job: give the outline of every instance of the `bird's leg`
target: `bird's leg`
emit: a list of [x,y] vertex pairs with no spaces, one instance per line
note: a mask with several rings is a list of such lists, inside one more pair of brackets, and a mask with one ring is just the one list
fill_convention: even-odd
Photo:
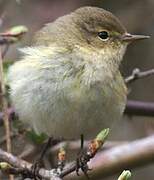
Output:
[[50,147],[51,147],[53,139],[54,138],[50,137],[44,147],[42,151],[38,160],[38,162],[41,162],[43,159],[46,153],[49,148]]
[[35,161],[31,168],[31,173],[34,179],[36,180],[40,179],[38,180],[42,179],[39,177],[39,173],[38,173],[42,165],[42,161],[48,149],[52,144],[53,139],[54,138],[50,137],[45,145],[46,146],[44,146],[39,158]]
[[84,137],[82,133],[81,138],[81,147],[76,160],[76,172],[79,177],[79,171],[80,167],[81,169],[87,178],[89,179],[89,177],[87,173],[88,170],[90,170],[87,164],[89,158],[84,150]]

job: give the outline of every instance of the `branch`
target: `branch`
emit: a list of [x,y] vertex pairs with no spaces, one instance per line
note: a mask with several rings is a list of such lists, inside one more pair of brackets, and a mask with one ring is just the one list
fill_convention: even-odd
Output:
[[127,105],[126,103],[126,108],[124,113],[130,116],[146,116],[153,117],[154,115],[154,103],[152,102],[144,102],[140,101],[128,100]]
[[[92,170],[90,174],[90,178],[93,179],[97,179],[113,175],[118,172],[123,170],[124,169],[130,169],[141,166],[144,166],[148,164],[153,163],[154,151],[154,135],[147,137],[140,140],[138,140],[116,147],[110,149],[99,153],[90,161],[89,166]],[[85,179],[85,177],[83,176],[76,177],[74,173],[73,173],[66,177],[70,180],[71,179],[79,179],[77,180]]]
[[[154,135],[153,135],[140,140],[139,140],[112,148],[110,150],[102,151],[98,153],[97,154],[89,164],[89,167],[93,169],[89,176],[93,179],[95,179],[100,178],[112,175],[124,169],[129,169],[143,165],[149,164],[149,163],[153,162],[154,152]],[[13,166],[20,169],[21,172],[21,169],[24,173],[27,169],[30,173],[32,164],[31,164],[0,149],[0,157],[1,161],[3,161],[7,162]],[[78,178],[79,179],[85,179],[85,177],[83,176],[76,176],[76,173],[68,174],[74,171],[74,164],[76,162],[74,162],[70,164],[69,163],[62,172],[61,177],[65,176],[67,173],[67,178],[72,179]],[[43,168],[42,167],[39,171],[39,175],[44,178],[51,178],[51,174],[55,171],[53,169],[51,170],[47,170]]]
[[11,28],[5,32],[0,33],[0,45],[8,45],[18,42],[28,30],[27,27],[23,26],[19,25],[21,26],[15,26]]
[[151,75],[154,75],[154,69],[152,69],[145,71],[141,72],[140,69],[137,68],[133,70],[131,75],[126,78],[125,79],[125,83],[129,84],[139,79],[147,77]]
[[[87,161],[88,163],[90,159],[94,157],[97,152],[101,147],[104,143],[104,142],[108,135],[109,131],[109,129],[105,129],[99,133],[93,141],[91,141],[85,153],[80,160],[82,161],[77,167],[77,164],[75,160],[70,167],[65,168],[65,165],[62,169],[59,165],[57,169],[55,169],[47,170],[43,168],[40,169],[36,175],[32,174],[32,164],[29,163],[6,152],[1,149],[0,150],[0,161],[1,159],[0,168],[1,170],[8,173],[17,174],[28,175],[28,177],[32,178],[36,177],[40,177],[46,179],[54,180],[58,178],[59,179],[60,179],[69,174],[72,172],[77,170],[77,168],[81,168],[82,170],[85,174],[85,176],[88,169]],[[63,160],[64,155],[62,150],[58,160],[62,162],[64,159]]]

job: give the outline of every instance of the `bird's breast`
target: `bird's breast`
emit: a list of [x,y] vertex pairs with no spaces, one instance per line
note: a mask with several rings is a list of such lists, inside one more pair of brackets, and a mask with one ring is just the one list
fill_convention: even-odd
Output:
[[[110,126],[114,121],[119,119],[123,113],[126,102],[126,88],[119,71],[113,76],[102,76],[106,74],[105,70],[102,75],[98,69],[92,66],[82,66],[82,63],[74,65],[69,59],[69,62],[66,58],[58,61],[54,60],[38,61],[30,61],[26,62],[25,60],[21,61],[13,66],[10,72],[11,84],[11,95],[13,102],[21,120],[28,123],[39,133],[43,132],[53,137],[78,138],[82,133],[87,137],[91,137],[102,129]],[[20,68],[24,65],[24,71]]]

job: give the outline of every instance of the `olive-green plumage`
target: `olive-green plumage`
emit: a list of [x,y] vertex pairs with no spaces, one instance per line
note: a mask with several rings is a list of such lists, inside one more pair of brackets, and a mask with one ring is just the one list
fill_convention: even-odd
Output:
[[43,132],[48,134],[49,136],[69,138],[78,138],[80,134],[84,134],[88,138],[102,129],[111,125],[113,121],[120,119],[125,108],[127,92],[124,81],[119,71],[119,65],[122,59],[128,44],[136,39],[146,38],[143,36],[137,36],[128,34],[125,28],[115,16],[109,12],[99,8],[93,7],[83,7],[65,16],[59,18],[55,21],[48,24],[35,35],[32,46],[27,48],[22,49],[23,55],[20,61],[17,62],[10,68],[8,76],[11,89],[10,93],[12,101],[21,120],[29,124],[39,133]]

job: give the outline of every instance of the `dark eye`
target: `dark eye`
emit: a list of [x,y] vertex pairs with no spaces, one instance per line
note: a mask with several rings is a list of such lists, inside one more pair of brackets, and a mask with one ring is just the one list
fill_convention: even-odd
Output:
[[107,40],[109,36],[108,32],[106,31],[102,31],[98,33],[98,36],[103,40]]

